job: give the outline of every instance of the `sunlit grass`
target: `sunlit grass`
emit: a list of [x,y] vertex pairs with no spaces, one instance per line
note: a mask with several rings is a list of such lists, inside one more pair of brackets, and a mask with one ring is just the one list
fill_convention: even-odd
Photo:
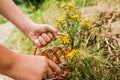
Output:
[[6,46],[8,46],[8,48],[9,48],[18,52],[18,53],[31,54],[33,49],[34,49],[34,47],[32,43],[29,39],[30,38],[28,38],[20,31],[16,28],[15,28],[13,32],[14,33],[10,33],[12,34],[10,35],[8,40],[5,42]]

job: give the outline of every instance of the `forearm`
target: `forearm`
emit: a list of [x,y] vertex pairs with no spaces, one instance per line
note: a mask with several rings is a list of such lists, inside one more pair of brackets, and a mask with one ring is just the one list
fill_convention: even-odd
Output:
[[6,74],[6,71],[11,68],[14,63],[15,59],[15,56],[18,54],[13,54],[13,52],[12,52],[0,44],[0,73],[5,74]]
[[15,25],[23,32],[27,35],[29,32],[31,28],[31,25],[33,25],[33,22],[26,16],[22,13],[20,9],[16,6],[12,0],[0,0],[0,14],[7,18],[9,20]]

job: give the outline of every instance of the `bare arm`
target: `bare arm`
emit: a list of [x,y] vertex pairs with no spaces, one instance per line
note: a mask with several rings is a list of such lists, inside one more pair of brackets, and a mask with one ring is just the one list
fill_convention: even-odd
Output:
[[12,0],[0,0],[0,14],[1,14],[13,23],[21,30],[26,34],[28,34],[31,28],[30,26],[34,24],[29,18],[24,15],[21,11],[15,4]]

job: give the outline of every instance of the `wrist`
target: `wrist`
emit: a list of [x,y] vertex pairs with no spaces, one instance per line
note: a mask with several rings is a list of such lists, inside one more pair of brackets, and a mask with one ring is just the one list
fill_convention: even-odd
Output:
[[36,23],[32,22],[28,24],[26,24],[24,25],[25,29],[24,27],[22,31],[28,38],[30,32],[35,28],[32,28],[36,25],[34,24]]

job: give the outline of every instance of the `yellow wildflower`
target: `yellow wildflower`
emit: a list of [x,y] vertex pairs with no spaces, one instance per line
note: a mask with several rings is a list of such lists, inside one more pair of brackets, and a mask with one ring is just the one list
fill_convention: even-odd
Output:
[[66,15],[70,13],[70,10],[68,10],[63,13],[64,14]]
[[69,6],[74,7],[76,6],[72,3],[74,2],[69,1],[67,4]]
[[78,18],[80,16],[77,14],[75,14],[70,17],[73,19]]
[[86,17],[81,24],[81,26],[86,27],[84,26],[91,27],[93,26],[92,23],[92,21],[91,23],[89,17]]
[[74,49],[68,53],[68,58],[72,58],[75,54],[75,50]]
[[60,23],[63,23],[65,19],[65,18],[61,16],[62,17],[59,17],[57,21]]
[[60,7],[63,8],[65,7],[65,3],[62,3]]
[[74,49],[70,51],[67,56],[69,57],[67,58],[70,58],[75,57],[73,56],[79,53],[79,50],[76,50]]
[[65,43],[69,43],[70,41],[69,36],[65,36],[63,37],[62,38],[63,42]]

